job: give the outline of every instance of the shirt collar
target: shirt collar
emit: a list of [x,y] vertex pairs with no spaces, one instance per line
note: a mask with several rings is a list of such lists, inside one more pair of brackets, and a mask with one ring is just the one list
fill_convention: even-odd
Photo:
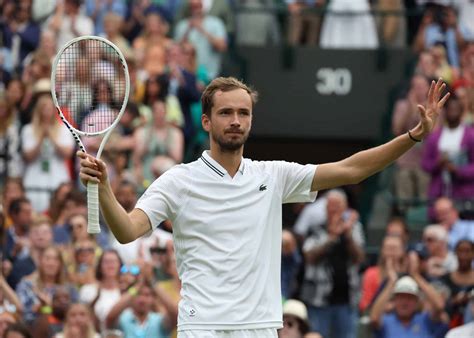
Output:
[[[202,154],[201,159],[204,163],[207,166],[213,171],[220,176],[223,177],[227,174],[228,174],[225,168],[224,168],[216,161],[211,157],[208,150],[204,150]],[[242,156],[241,162],[239,166],[238,172],[243,175],[244,174],[245,166],[244,158]]]

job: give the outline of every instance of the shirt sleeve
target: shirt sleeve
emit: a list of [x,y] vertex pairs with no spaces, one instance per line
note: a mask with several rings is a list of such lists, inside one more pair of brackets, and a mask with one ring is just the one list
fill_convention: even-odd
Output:
[[297,163],[280,161],[274,161],[272,171],[282,194],[282,202],[285,203],[308,202],[313,202],[317,196],[317,192],[311,192],[311,187],[313,179],[317,166],[313,165],[302,165]]
[[136,208],[143,210],[149,219],[153,230],[155,230],[160,223],[168,219],[173,221],[177,215],[183,194],[182,186],[180,187],[178,182],[180,173],[174,168],[169,170],[152,183],[140,198],[136,204]]

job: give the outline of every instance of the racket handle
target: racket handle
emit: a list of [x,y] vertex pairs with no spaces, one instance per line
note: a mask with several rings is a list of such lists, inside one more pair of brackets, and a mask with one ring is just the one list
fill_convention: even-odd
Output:
[[97,234],[101,232],[100,228],[99,219],[99,207],[98,188],[98,184],[93,182],[89,181],[87,185],[87,192],[88,214],[88,223],[87,232],[90,234]]

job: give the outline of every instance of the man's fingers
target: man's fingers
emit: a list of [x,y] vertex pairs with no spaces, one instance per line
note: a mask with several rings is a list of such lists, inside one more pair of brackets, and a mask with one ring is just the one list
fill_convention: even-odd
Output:
[[89,182],[100,183],[100,180],[96,177],[89,175],[85,173],[81,172],[79,175],[81,181],[85,182],[86,185],[88,181]]
[[444,95],[444,97],[440,100],[438,104],[438,108],[442,108],[446,102],[449,98],[451,94],[448,91],[448,93]]
[[81,168],[81,173],[87,174],[87,175],[100,178],[102,176],[102,172],[98,170],[91,168],[90,168],[85,167]]

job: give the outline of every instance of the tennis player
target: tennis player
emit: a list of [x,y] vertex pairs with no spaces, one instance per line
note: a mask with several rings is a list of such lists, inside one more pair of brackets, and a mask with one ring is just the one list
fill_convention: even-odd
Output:
[[210,134],[210,150],[204,152],[198,160],[188,164],[177,165],[158,178],[142,195],[134,209],[129,214],[119,205],[110,187],[104,162],[78,151],[81,166],[80,177],[83,182],[91,181],[99,183],[100,206],[105,220],[117,239],[122,243],[130,242],[152,231],[164,220],[171,219],[178,271],[182,284],[178,321],[178,338],[215,338],[219,337],[252,338],[277,337],[277,329],[282,327],[282,314],[280,280],[280,269],[282,222],[282,203],[314,201],[317,191],[360,182],[391,163],[432,131],[440,110],[450,95],[440,98],[445,86],[441,79],[431,84],[426,106],[419,106],[420,122],[415,128],[383,145],[360,152],[342,161],[318,165],[303,165],[281,161],[254,161],[243,158],[243,148],[251,128],[253,107],[257,100],[257,93],[243,83],[233,78],[217,78],[210,83],[202,95],[202,126]]

